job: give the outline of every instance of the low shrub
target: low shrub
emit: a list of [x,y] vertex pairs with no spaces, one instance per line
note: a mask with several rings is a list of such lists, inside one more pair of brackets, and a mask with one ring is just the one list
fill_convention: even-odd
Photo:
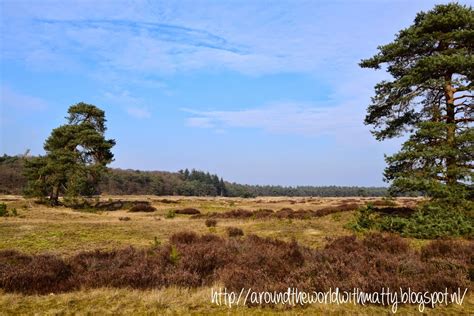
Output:
[[334,206],[330,206],[322,208],[323,209],[316,210],[314,216],[316,217],[320,217],[339,212],[344,212],[356,210],[359,208],[359,204],[353,203],[344,203]]
[[148,203],[140,203],[133,205],[129,210],[129,212],[153,212],[157,210],[157,209]]
[[166,274],[166,269],[169,264],[169,256],[170,252],[169,247],[152,247],[147,251],[128,247],[128,248],[106,251],[93,251],[83,252],[65,260],[71,267],[73,273],[72,280],[75,288],[122,287],[130,287],[140,289],[150,288],[154,286],[163,286],[167,285]]
[[127,287],[139,289],[159,288],[169,286],[197,287],[221,284],[232,291],[250,288],[257,291],[281,291],[293,286],[303,291],[325,291],[336,288],[351,291],[354,287],[364,291],[379,292],[383,288],[423,291],[455,291],[459,288],[471,288],[472,262],[474,258],[474,241],[434,241],[417,251],[409,247],[408,242],[396,235],[373,233],[362,239],[351,236],[339,237],[320,249],[313,249],[301,246],[295,241],[288,242],[251,235],[241,238],[223,238],[212,234],[200,235],[190,232],[181,232],[172,236],[168,244],[155,243],[147,249],[124,248],[115,250],[82,252],[68,258],[50,255],[27,255],[11,250],[0,250],[0,288],[6,292],[16,292],[28,294],[44,294],[102,287]]
[[387,216],[381,218],[380,228],[385,231],[397,232],[406,237],[429,239],[444,237],[457,237],[461,236],[474,237],[474,219],[471,217],[458,211],[450,212],[429,208],[420,210],[408,218]]
[[116,201],[100,202],[97,203],[92,207],[98,210],[114,211],[119,210],[124,208],[124,202],[120,201]]
[[180,233],[175,233],[175,234],[171,236],[170,241],[173,244],[190,244],[198,240],[200,238],[199,237],[196,233],[192,232],[178,232]]
[[152,244],[152,248],[154,249],[158,248],[161,244],[161,241],[157,238],[159,237],[155,236],[154,237]]
[[412,215],[416,212],[416,210],[412,208],[403,206],[404,207],[390,207],[372,208],[377,212],[386,215],[394,215],[402,217],[408,217]]
[[349,228],[351,228],[356,231],[361,231],[373,228],[376,226],[376,219],[378,215],[375,211],[374,207],[370,204],[365,207],[361,207],[359,210],[358,214],[355,221],[353,223],[349,223]]
[[9,210],[7,209],[7,205],[4,203],[0,203],[0,217],[2,217],[17,216],[18,214],[16,208],[13,208]]
[[10,214],[9,213],[7,209],[7,205],[4,203],[0,203],[0,217],[6,217]]
[[131,219],[132,218],[125,216],[127,217],[119,217],[119,220],[122,221],[130,221]]
[[192,215],[201,214],[201,213],[198,209],[192,208],[185,208],[183,209],[175,210],[175,214],[188,215]]
[[293,216],[294,210],[290,208],[283,208],[281,209],[275,213],[275,215],[276,217],[281,219],[284,218],[292,218]]
[[235,227],[228,227],[227,230],[228,236],[231,237],[239,237],[244,235],[242,229]]
[[143,208],[152,207],[148,201],[132,200],[114,200],[110,199],[107,201],[99,201],[98,198],[90,199],[92,198],[76,197],[66,197],[63,201],[63,205],[71,208],[76,210],[87,211],[115,211],[123,209],[129,209],[130,211],[134,208],[138,209]]
[[30,256],[22,254],[16,251],[0,251],[0,287],[9,292],[19,292],[27,294],[58,292],[68,291],[73,288],[71,281],[72,272],[70,268],[61,258],[51,255],[38,255]]
[[205,225],[208,227],[215,227],[217,224],[217,220],[213,219],[208,219],[205,221]]
[[165,214],[165,218],[171,219],[175,217],[176,216],[175,211],[171,210],[170,210]]
[[272,217],[274,214],[274,212],[270,209],[260,209],[254,212],[253,213],[253,217],[257,219]]
[[220,217],[221,216],[225,218],[249,218],[253,216],[253,212],[248,210],[242,209],[238,209],[236,210],[232,210],[228,212],[224,213],[220,213]]
[[205,215],[195,215],[191,218],[201,218],[205,216],[215,218],[219,218],[258,219],[276,218],[283,219],[309,219],[312,217],[320,217],[335,213],[347,211],[352,211],[357,209],[360,205],[353,203],[344,203],[339,205],[327,207],[315,211],[300,209],[296,211],[291,208],[283,208],[275,212],[269,209],[261,209],[254,211],[240,209],[217,213],[213,213]]
[[398,233],[405,237],[411,237],[425,239],[430,239],[444,237],[455,237],[462,236],[473,237],[474,233],[474,218],[462,211],[445,209],[437,206],[427,204],[416,211],[410,208],[405,207],[395,208],[391,207],[385,208],[375,208],[369,204],[366,208],[361,208],[355,222],[350,224],[350,227],[358,231],[369,229],[373,229],[395,233]]
[[[93,202],[89,199],[88,199],[81,197],[69,197],[67,196],[63,198],[62,202],[58,202],[58,203],[75,210],[80,210],[93,211]],[[51,203],[51,201],[50,201],[46,203]]]
[[457,261],[469,263],[469,262],[474,263],[474,242],[465,242],[450,240],[434,240],[424,247],[421,252],[421,257],[425,260],[429,260],[434,258],[443,259],[452,259]]

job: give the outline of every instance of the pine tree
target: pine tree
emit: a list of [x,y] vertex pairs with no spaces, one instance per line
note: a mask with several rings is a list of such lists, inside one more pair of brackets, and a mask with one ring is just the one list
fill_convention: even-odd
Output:
[[391,192],[419,191],[437,200],[448,201],[454,203],[472,197],[472,187],[474,144],[473,118],[474,34],[474,12],[472,7],[454,3],[445,5],[438,5],[428,12],[420,12],[415,19],[413,25],[399,32],[393,42],[379,47],[378,54],[361,62],[361,67],[379,69],[384,65],[394,80],[380,82],[375,87],[375,93],[364,123],[374,126],[373,133],[378,140],[396,137],[408,133],[408,139],[403,145],[401,151],[392,156],[386,158],[388,165],[385,171],[385,179],[392,182]]
[[221,177],[219,182],[220,194],[222,196],[227,196],[228,194],[226,186],[224,181],[222,177]]
[[111,149],[115,144],[114,139],[106,140],[104,134],[106,130],[105,123],[105,113],[93,105],[79,103],[70,107],[68,111],[67,124],[54,129],[44,144],[46,155],[27,160],[25,174],[29,180],[26,194],[39,197],[49,196],[50,204],[57,205],[60,194],[71,196],[88,195],[95,193],[99,179],[107,164],[113,161],[113,156]]

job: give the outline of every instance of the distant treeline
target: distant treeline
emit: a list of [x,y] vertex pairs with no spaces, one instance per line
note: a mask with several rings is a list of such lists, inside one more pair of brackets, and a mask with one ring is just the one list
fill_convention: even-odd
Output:
[[[314,196],[333,197],[356,196],[383,196],[387,194],[387,188],[381,187],[306,186],[291,187],[267,185],[244,185],[225,181],[216,175],[201,171],[187,169],[176,172],[111,169],[103,176],[99,186],[100,193],[116,195],[173,195],[196,196],[218,196],[241,197],[270,196]],[[23,175],[25,157],[2,155],[0,159],[0,194],[22,194],[26,184],[26,179]]]

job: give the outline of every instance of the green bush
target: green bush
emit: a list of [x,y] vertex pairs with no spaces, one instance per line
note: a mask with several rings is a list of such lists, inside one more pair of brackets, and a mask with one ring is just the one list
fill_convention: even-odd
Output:
[[161,243],[161,242],[156,235],[155,237],[154,235],[154,239],[152,243],[152,248],[157,249],[160,247]]
[[175,265],[179,262],[180,258],[181,257],[179,252],[176,246],[172,245],[171,247],[170,256],[169,258],[171,263],[174,265]]
[[349,224],[349,228],[350,228],[356,231],[362,231],[370,229],[375,228],[377,222],[377,218],[376,217],[378,216],[372,204],[369,204],[365,207],[363,207],[359,208],[359,212],[355,222]]
[[0,217],[7,217],[9,215],[6,204],[2,203],[0,203]]
[[18,214],[16,208],[11,209],[10,212],[7,208],[7,205],[4,203],[0,203],[0,217],[2,217],[17,216]]
[[165,218],[171,219],[175,217],[176,215],[175,211],[171,210],[170,210],[165,214]]
[[377,213],[371,205],[359,210],[359,214],[354,222],[350,224],[350,228],[357,231],[362,231],[370,229],[374,229],[389,232],[398,233],[402,236],[424,239],[430,239],[444,237],[456,237],[463,236],[472,238],[474,235],[474,218],[469,208],[454,208],[447,205],[440,205],[431,203],[420,207],[418,211],[408,217],[403,217],[391,215],[382,215]]

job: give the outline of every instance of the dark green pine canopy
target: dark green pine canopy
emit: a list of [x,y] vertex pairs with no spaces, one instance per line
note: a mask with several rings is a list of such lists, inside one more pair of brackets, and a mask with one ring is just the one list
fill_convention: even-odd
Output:
[[112,147],[116,144],[114,139],[105,139],[104,134],[106,127],[105,113],[95,106],[83,103],[79,103],[70,107],[68,111],[67,124],[54,129],[44,144],[46,155],[28,160],[26,166],[26,175],[29,180],[27,192],[31,195],[40,197],[49,196],[51,204],[57,204],[60,193],[70,196],[94,194],[101,175],[109,163],[113,161]]
[[378,47],[378,53],[371,58],[362,60],[360,67],[378,69],[384,66],[394,79],[381,82],[375,86],[375,92],[364,123],[373,126],[373,134],[379,140],[396,137],[408,133],[409,137],[398,154],[386,158],[388,166],[385,172],[385,179],[392,182],[393,192],[408,191],[421,191],[434,198],[457,200],[472,197],[472,179],[474,147],[473,117],[474,37],[474,12],[472,7],[453,3],[445,5],[437,5],[431,11],[419,13],[411,26],[399,32],[392,43]]

